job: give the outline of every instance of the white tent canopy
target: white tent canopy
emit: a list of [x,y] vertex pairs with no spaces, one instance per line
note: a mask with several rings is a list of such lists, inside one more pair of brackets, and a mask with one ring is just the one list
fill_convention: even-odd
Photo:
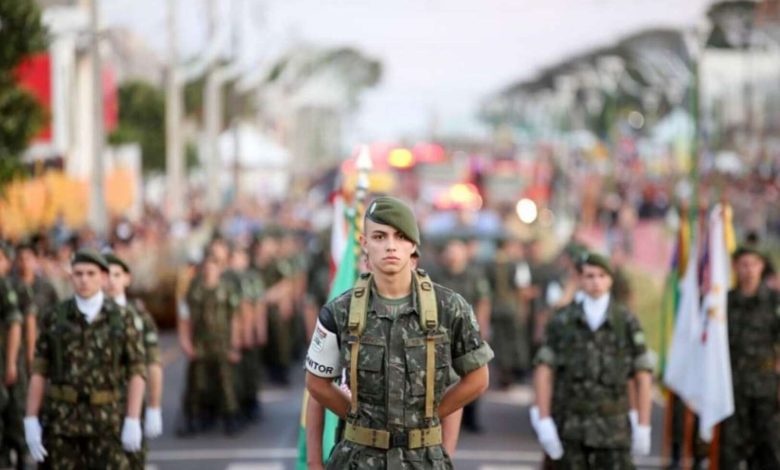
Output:
[[[218,143],[220,159],[223,166],[232,167],[236,160],[236,154],[238,153],[238,162],[243,169],[285,169],[289,164],[289,151],[258,130],[255,126],[245,123],[241,123],[235,128],[228,129],[220,134]],[[236,148],[236,140],[238,140],[238,152]]]

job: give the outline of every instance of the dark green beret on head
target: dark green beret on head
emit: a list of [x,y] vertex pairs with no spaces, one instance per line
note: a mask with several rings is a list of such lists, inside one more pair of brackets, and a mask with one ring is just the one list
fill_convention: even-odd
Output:
[[116,265],[123,269],[122,270],[128,274],[132,273],[129,266],[126,262],[117,256],[113,253],[107,253],[103,255],[105,259],[109,265]]
[[109,266],[104,256],[100,254],[97,250],[86,248],[85,249],[81,249],[76,252],[73,258],[72,264],[85,263],[89,263],[97,265],[102,271],[109,272]]
[[414,213],[408,205],[399,199],[387,196],[382,196],[373,200],[366,211],[366,218],[378,223],[391,226],[403,233],[406,237],[417,245],[420,245],[420,234]]
[[609,260],[606,256],[600,254],[594,253],[585,253],[582,258],[582,264],[585,265],[595,266],[599,267],[603,269],[611,276],[613,276],[613,272],[611,264]]
[[732,255],[732,260],[737,261],[741,257],[748,254],[752,254],[757,256],[765,260],[769,259],[767,255],[757,247],[750,245],[741,245],[736,249]]

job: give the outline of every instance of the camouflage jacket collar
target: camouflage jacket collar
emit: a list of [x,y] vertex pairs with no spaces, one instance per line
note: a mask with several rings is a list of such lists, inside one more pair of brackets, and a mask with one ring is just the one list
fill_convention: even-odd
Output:
[[67,307],[66,314],[64,319],[69,322],[92,325],[96,325],[108,319],[109,314],[119,309],[117,304],[107,296],[105,298],[99,311],[91,323],[87,322],[85,316],[79,309],[77,305],[75,295],[67,303]]
[[732,294],[733,292],[734,300],[738,303],[750,303],[754,301],[765,302],[771,299],[772,293],[771,289],[762,281],[755,295],[751,296],[747,296],[743,295],[741,291],[737,288],[733,289]]
[[[606,317],[601,327],[608,325],[612,328],[615,326],[619,312],[617,305],[611,297],[607,307]],[[582,302],[577,302],[572,304],[573,306],[574,312],[573,318],[587,328],[588,328],[588,323]]]

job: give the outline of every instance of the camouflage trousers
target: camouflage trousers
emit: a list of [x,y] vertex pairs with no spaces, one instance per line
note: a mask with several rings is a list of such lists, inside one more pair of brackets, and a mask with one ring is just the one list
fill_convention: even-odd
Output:
[[342,470],[346,469],[357,470],[453,470],[453,464],[441,445],[411,450],[399,447],[385,450],[364,446],[344,440],[338,443],[332,452],[326,466],[327,470]]
[[744,462],[750,470],[780,469],[780,411],[777,397],[754,398],[735,396],[735,413],[723,422],[721,429],[720,452],[720,468],[727,469],[738,469]]
[[26,379],[20,374],[19,381],[11,387],[6,388],[7,392],[7,403],[0,416],[0,420],[3,424],[0,433],[2,440],[0,443],[0,464],[6,465],[10,460],[10,455],[12,451],[16,454],[17,460],[23,459],[27,451],[24,430],[23,420],[25,413],[26,394],[27,384]]
[[268,308],[268,341],[266,345],[266,351],[265,358],[269,367],[285,370],[290,366],[292,360],[292,352],[293,328],[292,319],[284,319],[277,308]]
[[195,359],[188,364],[186,385],[183,399],[185,415],[190,418],[201,417],[205,415],[219,413],[224,417],[235,414],[238,409],[234,374],[235,366],[225,359],[209,356],[208,357]]
[[553,461],[546,456],[543,468],[546,470],[632,470],[635,468],[628,448],[616,448],[609,449],[588,447],[577,441],[567,441],[563,441],[564,455],[559,461]]
[[520,319],[511,312],[495,312],[491,319],[491,339],[490,344],[494,351],[495,355],[494,363],[502,375],[511,375],[514,370],[529,368],[529,348],[525,328]]
[[44,446],[49,454],[39,468],[45,470],[130,470],[129,463],[118,436],[112,435],[90,436],[82,436],[44,435]]
[[145,437],[142,442],[142,449],[136,452],[125,452],[129,466],[130,470],[144,470],[146,462],[148,449],[147,442]]
[[241,360],[237,366],[236,383],[238,399],[240,406],[244,408],[252,405],[257,399],[257,393],[261,384],[261,375],[262,371],[261,364],[261,356],[258,348],[253,347],[251,348],[243,349],[241,353]]

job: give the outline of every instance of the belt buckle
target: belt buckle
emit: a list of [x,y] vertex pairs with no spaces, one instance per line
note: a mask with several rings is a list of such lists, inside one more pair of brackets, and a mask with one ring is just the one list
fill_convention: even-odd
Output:
[[404,431],[396,432],[391,433],[391,447],[395,448],[396,447],[403,447],[408,448],[409,444],[409,436],[408,432]]

